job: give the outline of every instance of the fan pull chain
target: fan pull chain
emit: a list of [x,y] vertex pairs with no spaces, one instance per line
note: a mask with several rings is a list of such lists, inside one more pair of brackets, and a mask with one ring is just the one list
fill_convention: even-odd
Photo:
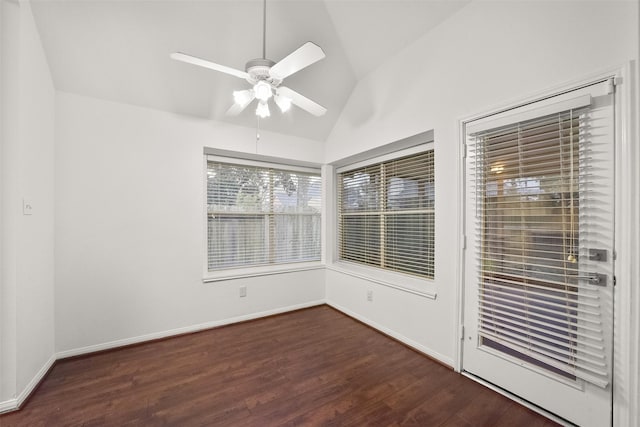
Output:
[[260,138],[260,117],[257,117],[257,123],[256,136],[256,140],[255,153],[258,154],[258,145]]

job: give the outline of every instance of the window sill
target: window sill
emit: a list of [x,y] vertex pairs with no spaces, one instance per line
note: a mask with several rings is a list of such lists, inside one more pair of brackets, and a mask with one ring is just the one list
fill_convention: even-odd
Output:
[[374,283],[433,300],[437,300],[437,292],[425,290],[425,284],[430,287],[433,286],[433,281],[428,279],[422,279],[411,277],[396,273],[354,265],[342,262],[326,265],[319,262],[309,262],[311,263],[290,264],[273,266],[255,267],[240,269],[230,269],[207,275],[202,279],[203,283],[210,283],[256,277],[324,269],[330,270],[369,281]]
[[203,283],[209,283],[247,278],[264,276],[312,270],[322,269],[326,266],[319,262],[310,262],[306,263],[285,264],[277,265],[224,270],[214,273],[208,273],[202,278]]
[[429,279],[421,279],[382,270],[358,266],[350,263],[341,262],[337,262],[326,266],[327,270],[333,271],[359,278],[381,285],[423,297],[434,300],[437,300],[437,292],[433,291],[425,290],[425,285],[429,287],[433,287],[433,281]]

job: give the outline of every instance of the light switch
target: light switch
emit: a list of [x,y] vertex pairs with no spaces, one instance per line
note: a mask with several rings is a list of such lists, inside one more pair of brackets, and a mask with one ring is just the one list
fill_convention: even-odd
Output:
[[32,215],[33,213],[33,205],[30,199],[26,198],[23,198],[23,215]]

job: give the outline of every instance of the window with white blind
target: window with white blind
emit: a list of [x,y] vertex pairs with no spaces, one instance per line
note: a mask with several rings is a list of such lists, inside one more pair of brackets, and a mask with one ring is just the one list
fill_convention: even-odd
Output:
[[338,253],[340,261],[346,261],[426,278],[434,278],[434,211],[435,207],[434,180],[434,153],[432,148],[418,153],[353,168],[348,167],[339,169],[337,176],[338,224]]
[[478,298],[478,332],[480,344],[572,380],[578,378],[603,387],[608,384],[609,369],[606,350],[606,333],[603,318],[609,292],[606,287],[607,256],[594,253],[592,248],[610,248],[610,192],[606,190],[612,165],[603,159],[610,150],[607,145],[594,142],[604,126],[590,95],[585,95],[515,118],[491,121],[467,128],[467,143],[470,148],[471,195],[474,199]]
[[320,171],[315,169],[215,157],[209,156],[207,162],[207,267],[209,272],[233,268],[316,261],[320,261],[321,245],[321,180]]

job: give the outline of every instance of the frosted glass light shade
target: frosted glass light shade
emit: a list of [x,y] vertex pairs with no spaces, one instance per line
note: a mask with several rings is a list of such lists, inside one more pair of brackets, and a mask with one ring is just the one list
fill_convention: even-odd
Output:
[[274,99],[275,99],[275,102],[283,113],[287,112],[291,107],[292,103],[291,99],[287,97],[279,95],[276,95]]
[[266,102],[261,101],[258,105],[256,109],[256,115],[260,117],[261,118],[265,118],[270,116],[270,112],[268,106]]
[[270,85],[264,81],[259,81],[254,85],[253,90],[256,98],[261,101],[267,101],[272,95],[272,89]]
[[250,103],[253,99],[254,97],[251,90],[242,90],[240,91],[235,91],[233,92],[234,102],[238,105],[242,107],[244,107]]

